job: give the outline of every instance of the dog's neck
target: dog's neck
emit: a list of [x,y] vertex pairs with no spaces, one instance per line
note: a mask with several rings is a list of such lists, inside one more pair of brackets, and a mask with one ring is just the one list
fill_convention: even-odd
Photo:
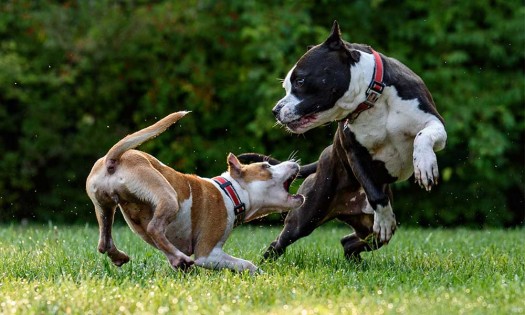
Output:
[[[250,193],[245,189],[241,186],[239,182],[231,176],[229,172],[223,172],[220,176],[230,182],[235,192],[238,196],[240,202],[244,204],[245,211],[240,222],[237,222],[237,218],[235,216],[235,223],[236,221],[235,227],[245,222],[245,218],[249,216],[252,212],[257,210],[258,208],[255,206],[250,197]],[[226,194],[226,198],[231,199],[231,198],[225,191],[221,189],[221,193]],[[228,206],[228,211],[233,211],[235,210]]]
[[375,63],[373,54],[360,51],[361,55],[359,61],[351,66],[350,65],[351,78],[349,87],[347,92],[337,101],[336,106],[340,107],[346,112],[345,116],[352,112],[362,103],[366,100],[366,92],[370,83],[373,79]]

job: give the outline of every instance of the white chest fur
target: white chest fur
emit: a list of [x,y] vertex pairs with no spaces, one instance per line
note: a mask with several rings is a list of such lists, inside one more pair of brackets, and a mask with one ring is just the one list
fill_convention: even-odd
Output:
[[363,112],[353,123],[347,126],[355,135],[358,142],[368,150],[374,160],[382,161],[391,176],[396,177],[398,181],[405,180],[413,174],[413,166],[412,161],[414,145],[414,139],[418,132],[423,129],[429,121],[438,120],[435,116],[424,112],[419,109],[419,103],[416,99],[410,100],[404,100],[399,97],[395,87],[386,87],[381,97],[374,107]]

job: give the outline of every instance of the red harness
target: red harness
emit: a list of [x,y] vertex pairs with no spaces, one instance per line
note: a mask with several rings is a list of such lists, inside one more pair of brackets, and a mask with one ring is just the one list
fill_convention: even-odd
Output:
[[244,222],[245,214],[245,204],[241,201],[239,196],[233,185],[230,181],[225,178],[221,176],[218,176],[211,179],[216,182],[226,194],[230,198],[234,205],[234,209],[235,219],[234,226],[238,226]]
[[385,85],[383,82],[383,64],[380,56],[375,50],[371,49],[374,57],[375,63],[373,78],[366,92],[366,100],[358,105],[356,109],[346,117],[345,126],[354,122],[357,117],[364,111],[373,107],[381,95],[384,89]]

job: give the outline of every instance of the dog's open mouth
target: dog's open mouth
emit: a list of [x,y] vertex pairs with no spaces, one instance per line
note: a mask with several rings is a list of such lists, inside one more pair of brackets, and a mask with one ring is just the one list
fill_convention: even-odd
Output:
[[283,186],[284,189],[287,193],[288,191],[288,198],[296,199],[300,199],[303,200],[304,198],[302,195],[298,194],[290,194],[289,191],[290,188],[292,183],[293,183],[297,176],[299,172],[298,170],[292,174],[288,179],[284,181]]
[[289,189],[294,180],[296,176],[296,174],[295,174],[290,177],[283,183],[283,188],[284,186],[285,191],[289,192]]
[[317,119],[317,118],[316,114],[308,114],[288,123],[286,123],[286,125],[289,129],[293,131],[304,127],[310,124]]

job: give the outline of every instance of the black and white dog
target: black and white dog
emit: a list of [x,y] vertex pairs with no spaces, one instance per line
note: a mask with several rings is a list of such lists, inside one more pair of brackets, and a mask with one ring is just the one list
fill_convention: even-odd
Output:
[[[394,182],[406,180],[413,174],[417,183],[428,191],[438,183],[439,172],[435,152],[444,148],[447,136],[442,118],[437,111],[431,95],[421,78],[397,60],[378,53],[368,46],[343,42],[338,24],[334,22],[331,33],[325,42],[308,50],[288,73],[283,84],[286,94],[272,110],[278,122],[294,133],[302,133],[332,121],[338,121],[338,127],[332,145],[324,149],[317,162],[302,167],[300,175],[307,177],[297,192],[307,197],[304,204],[288,213],[283,230],[265,253],[265,258],[280,256],[290,244],[312,232],[315,228],[332,219],[338,219],[350,225],[355,231],[341,240],[346,257],[360,259],[360,252],[376,249],[389,242],[396,228],[396,220],[391,205],[392,195],[389,185]],[[266,159],[274,163],[278,161],[258,154],[250,153],[239,156],[245,162]]]

